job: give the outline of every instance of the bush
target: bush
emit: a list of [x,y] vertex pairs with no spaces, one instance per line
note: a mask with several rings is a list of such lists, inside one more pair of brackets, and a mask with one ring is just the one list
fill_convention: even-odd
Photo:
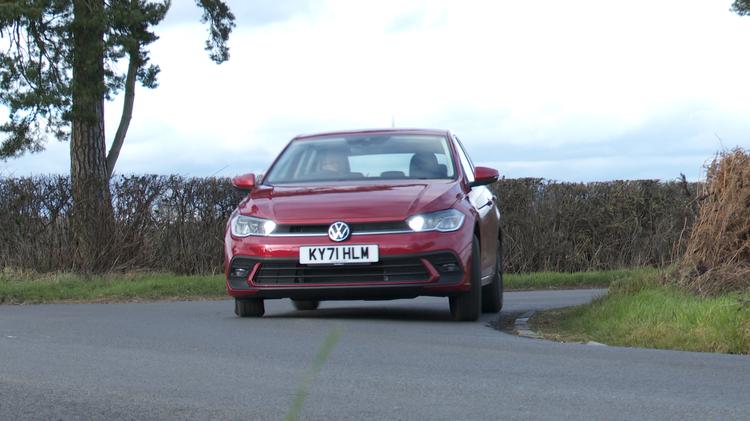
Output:
[[[136,270],[158,270],[184,274],[215,273],[222,271],[223,231],[227,218],[241,198],[233,189],[229,180],[224,178],[192,178],[146,175],[114,178],[111,186],[115,219],[114,258],[111,264],[111,271]],[[0,266],[35,270],[41,272],[70,270],[73,266],[73,242],[69,219],[72,199],[69,178],[60,176],[0,179]]]
[[[671,263],[675,245],[680,249],[683,232],[692,222],[695,185],[684,182],[663,183],[649,180],[596,183],[561,183],[537,179],[502,179],[492,187],[499,198],[502,213],[506,272],[601,270],[634,266],[658,266]],[[112,271],[154,270],[186,274],[208,274],[221,272],[223,263],[223,234],[226,221],[242,195],[234,191],[229,178],[189,178],[177,176],[142,175],[113,177],[111,186],[115,216],[114,258],[111,263]],[[71,207],[70,179],[62,176],[40,176],[28,178],[0,178],[0,267],[35,270],[40,272],[63,271],[72,269],[73,242],[68,219]]]
[[685,230],[691,225],[694,217],[694,193],[699,186],[684,181],[664,183],[652,180],[617,181],[589,183],[562,183],[529,178],[525,179],[503,179],[493,186],[499,198],[503,217],[504,245],[507,271],[513,272],[602,270],[636,266],[667,266],[684,246],[681,239]]
[[750,289],[750,155],[741,148],[722,153],[714,159],[708,168],[704,195],[696,222],[688,242],[685,254],[681,261],[678,282],[683,288],[701,295],[713,295],[726,292]]

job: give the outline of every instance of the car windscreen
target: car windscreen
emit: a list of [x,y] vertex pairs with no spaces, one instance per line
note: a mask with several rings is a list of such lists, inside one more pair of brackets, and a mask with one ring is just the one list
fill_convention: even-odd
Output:
[[270,184],[277,184],[324,181],[383,180],[408,179],[453,179],[455,172],[448,143],[445,137],[422,135],[391,135],[373,136],[362,136],[332,137],[295,140],[288,146],[268,173],[264,182]]

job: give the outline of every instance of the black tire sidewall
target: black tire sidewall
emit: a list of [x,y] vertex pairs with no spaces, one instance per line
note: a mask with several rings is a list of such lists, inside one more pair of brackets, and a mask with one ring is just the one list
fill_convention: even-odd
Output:
[[450,302],[451,314],[454,320],[461,321],[476,321],[480,317],[482,306],[481,264],[481,252],[478,238],[474,235],[472,241],[472,249],[470,274],[471,278],[471,285],[470,290],[450,298]]
[[261,317],[264,315],[265,311],[264,303],[262,299],[247,299],[243,300],[239,299],[235,299],[235,314],[239,317]]
[[319,307],[320,301],[316,300],[294,300],[293,298],[292,302],[296,310],[305,311],[310,311],[315,310]]

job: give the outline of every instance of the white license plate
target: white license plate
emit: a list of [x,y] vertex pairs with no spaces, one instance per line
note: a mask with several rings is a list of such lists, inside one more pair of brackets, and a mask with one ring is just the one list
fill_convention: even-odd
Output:
[[335,246],[306,246],[300,247],[300,264],[331,264],[360,263],[377,262],[379,258],[377,245],[339,245]]

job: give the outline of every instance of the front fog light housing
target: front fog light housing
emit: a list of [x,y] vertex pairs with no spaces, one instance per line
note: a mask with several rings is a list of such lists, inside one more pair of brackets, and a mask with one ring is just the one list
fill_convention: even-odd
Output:
[[408,226],[415,232],[433,231],[448,232],[458,230],[463,224],[465,217],[463,213],[455,209],[449,209],[441,211],[418,215],[413,216],[407,219]]
[[252,217],[241,215],[237,215],[232,220],[230,226],[232,235],[237,237],[258,236],[268,236],[275,230],[276,224],[274,221],[265,219]]

